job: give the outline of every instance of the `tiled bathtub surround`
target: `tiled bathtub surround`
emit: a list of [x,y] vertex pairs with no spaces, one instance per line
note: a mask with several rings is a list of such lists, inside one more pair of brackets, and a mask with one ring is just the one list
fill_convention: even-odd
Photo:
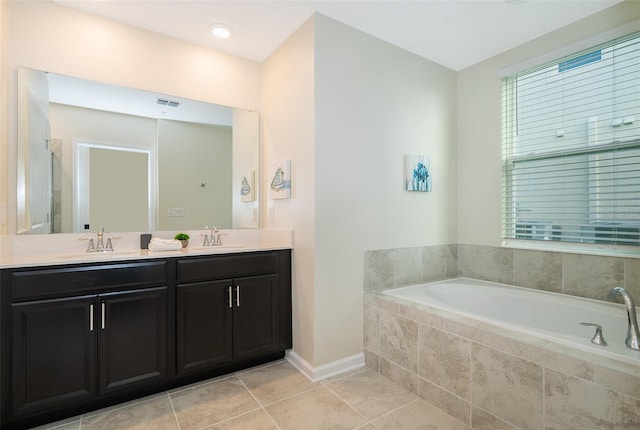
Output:
[[364,297],[364,345],[366,365],[385,376],[474,429],[485,430],[513,430],[640,429],[640,364],[634,365],[571,348],[440,310],[423,306],[376,292],[367,292]]
[[487,430],[640,429],[640,363],[635,365],[589,353],[444,311],[426,307],[401,299],[379,294],[382,290],[461,276],[602,300],[613,286],[622,285],[640,302],[640,259],[525,250],[464,244],[366,251],[364,261],[364,348],[366,364],[474,429]]
[[640,258],[611,257],[555,252],[526,250],[478,245],[457,244],[365,251],[364,260],[364,291],[377,291],[460,276],[473,278],[601,300],[606,300],[606,294],[612,287],[623,285],[638,302],[640,302]]

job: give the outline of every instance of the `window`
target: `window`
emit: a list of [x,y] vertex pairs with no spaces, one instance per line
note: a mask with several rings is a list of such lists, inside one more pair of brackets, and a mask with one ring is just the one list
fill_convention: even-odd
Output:
[[508,239],[544,240],[640,246],[640,36],[639,32],[503,78],[503,238]]
[[574,58],[569,59],[558,64],[558,71],[559,73],[563,72],[594,62],[598,61],[602,59],[602,50],[596,50],[579,56]]

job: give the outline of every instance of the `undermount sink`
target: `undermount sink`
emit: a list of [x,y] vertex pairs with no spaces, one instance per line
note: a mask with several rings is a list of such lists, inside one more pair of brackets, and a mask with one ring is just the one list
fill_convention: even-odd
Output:
[[58,255],[57,258],[64,259],[83,259],[118,258],[132,256],[140,256],[140,251],[111,251],[109,252],[88,252],[73,254],[68,254]]

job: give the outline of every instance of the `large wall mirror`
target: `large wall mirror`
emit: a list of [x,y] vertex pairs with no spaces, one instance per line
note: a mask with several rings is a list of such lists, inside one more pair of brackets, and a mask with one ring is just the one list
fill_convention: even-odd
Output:
[[226,228],[259,228],[258,168],[259,164],[259,115],[255,112],[111,85],[20,67],[18,73],[17,234],[86,232],[103,227],[109,231],[195,230],[211,226]]

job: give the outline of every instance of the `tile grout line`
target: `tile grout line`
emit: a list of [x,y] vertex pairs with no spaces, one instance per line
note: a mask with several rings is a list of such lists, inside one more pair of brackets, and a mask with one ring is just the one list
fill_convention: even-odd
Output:
[[396,408],[381,415],[373,420],[370,421],[371,424],[375,426],[374,421],[378,420],[382,418],[392,414],[405,407],[413,403],[417,402],[421,400],[425,401],[424,400],[417,397],[416,398],[403,405],[399,406]]
[[[163,396],[159,393],[169,394],[167,391],[161,392],[163,391],[136,399],[135,399],[121,403],[119,403],[99,409],[89,411],[80,415],[80,423],[88,418],[96,417],[128,408],[141,405],[152,401],[160,398]],[[48,430],[52,430],[63,425],[62,424],[53,428],[49,428]]]
[[[542,425],[545,429],[546,421],[546,397],[545,393],[546,387],[545,381],[546,383],[546,370],[545,366],[542,366],[542,400]],[[595,367],[594,369],[594,380],[595,378]]]
[[[273,417],[268,412],[263,404],[257,398],[242,379],[238,375],[238,378],[241,383],[260,407],[257,410],[259,409],[263,411],[275,426],[277,430],[281,430],[280,426],[277,423]],[[249,373],[251,372],[246,372]],[[273,402],[276,403],[278,402]]]
[[337,398],[354,411],[365,420],[365,424],[362,425],[371,424],[371,420],[370,420],[361,413],[360,412],[337,393],[333,390],[327,384],[323,386],[331,393],[334,394]]
[[473,375],[474,371],[473,348],[473,342],[469,341],[468,353],[469,377],[469,427],[472,428],[473,426],[473,410],[474,406],[473,399]]
[[166,394],[172,411],[177,425],[178,430],[181,430],[181,426],[175,410],[175,408],[170,394],[167,390]]
[[168,395],[176,394],[191,390],[200,388],[206,385],[223,381],[230,379],[237,376],[234,372],[230,374],[224,375],[196,382],[188,385],[175,388],[174,389],[165,391]]

